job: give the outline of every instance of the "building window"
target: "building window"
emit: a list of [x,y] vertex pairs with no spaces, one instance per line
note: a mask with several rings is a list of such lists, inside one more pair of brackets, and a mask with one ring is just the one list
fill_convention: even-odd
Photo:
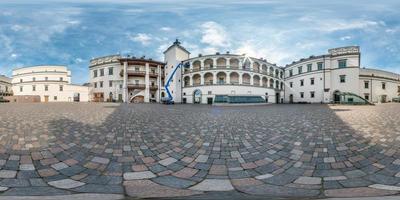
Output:
[[310,93],[310,97],[313,98],[315,97],[315,92],[313,91],[311,92]]
[[57,101],[57,96],[54,96],[54,101]]
[[369,83],[370,82],[366,81],[364,83],[364,88],[367,89],[369,88]]
[[111,67],[109,68],[108,69],[108,73],[109,75],[113,75],[113,68]]
[[365,94],[364,97],[365,99],[369,101],[369,94]]
[[293,69],[289,70],[289,77],[293,76],[293,70],[291,70]]
[[113,83],[112,85],[112,81],[109,81],[109,87],[112,87]]
[[100,76],[104,76],[104,69],[100,69]]
[[35,76],[34,78],[33,76],[32,81],[35,82],[36,80]]
[[338,67],[341,68],[346,68],[347,66],[347,60],[345,59],[341,60],[338,60]]
[[293,82],[290,82],[289,84],[291,89],[293,86]]
[[151,86],[155,86],[155,82],[153,80],[151,83]]
[[36,91],[36,86],[34,84],[32,87],[32,91]]
[[302,66],[298,67],[298,74],[301,74],[302,72]]
[[20,86],[20,92],[23,92],[23,86]]
[[323,68],[323,62],[318,62],[317,65],[318,70],[322,70]]
[[121,90],[123,85],[121,84],[120,84],[119,87]]
[[300,86],[304,86],[304,80],[300,80]]
[[312,77],[310,80],[311,85],[314,85],[315,81],[314,77],[313,79]]
[[93,77],[96,78],[98,74],[97,75],[97,70],[94,70],[93,73]]
[[103,81],[100,81],[99,83],[99,87],[102,88],[103,88]]
[[45,91],[48,91],[48,85],[45,85]]
[[307,71],[310,72],[312,71],[312,64],[308,64],[307,67]]
[[63,77],[60,77],[60,81],[63,81]]
[[60,85],[59,88],[60,91],[63,91],[63,85]]
[[140,71],[140,68],[139,67],[135,67],[135,71]]
[[94,83],[94,88],[97,88],[97,82]]
[[400,93],[400,86],[398,86],[398,93]]
[[340,83],[345,83],[346,81],[346,75],[340,75]]
[[300,97],[303,98],[304,98],[304,92],[300,92]]
[[211,95],[212,93],[212,91],[208,91],[208,95]]
[[382,82],[382,89],[385,90],[386,88],[386,83]]
[[48,77],[45,77],[45,81],[48,81]]
[[135,84],[138,85],[139,84],[139,80],[135,80]]
[[23,79],[20,79],[20,83],[24,82],[23,81]]

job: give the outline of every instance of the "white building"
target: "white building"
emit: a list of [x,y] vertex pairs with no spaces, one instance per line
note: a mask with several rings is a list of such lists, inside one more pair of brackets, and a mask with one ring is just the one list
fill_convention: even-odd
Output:
[[252,103],[253,101],[271,103],[279,103],[283,101],[283,69],[262,59],[258,59],[241,55],[230,54],[229,51],[225,54],[216,53],[215,55],[200,55],[197,57],[189,58],[190,53],[180,45],[178,40],[164,52],[166,65],[166,77],[173,70],[178,63],[182,62],[184,67],[180,68],[176,74],[170,87],[174,102],[211,104],[214,103],[222,103],[226,101],[242,103]]
[[12,89],[15,96],[40,96],[41,102],[71,102],[76,101],[87,102],[89,99],[89,87],[71,84],[71,72],[64,66],[34,66],[30,67],[26,67],[14,69],[12,73]]
[[360,69],[360,52],[359,47],[354,46],[330,49],[328,55],[312,56],[292,63],[285,66],[285,102],[290,103],[325,103],[350,101],[354,101],[365,99],[372,102],[385,102],[389,101],[394,97],[399,96],[400,86],[399,75],[392,73],[379,70],[365,69]]
[[390,72],[374,69],[369,69],[361,68],[360,70],[359,79],[360,95],[366,99],[374,103],[382,103],[390,101],[394,98],[400,96],[400,75]]
[[130,57],[122,57],[119,55],[112,55],[108,56],[91,59],[89,67],[90,75],[89,81],[90,80],[92,100],[98,102],[110,101],[133,102],[159,102],[164,93],[163,94],[164,72],[164,63],[150,59]]
[[8,96],[12,95],[12,89],[11,78],[9,78],[3,75],[0,75],[0,96]]

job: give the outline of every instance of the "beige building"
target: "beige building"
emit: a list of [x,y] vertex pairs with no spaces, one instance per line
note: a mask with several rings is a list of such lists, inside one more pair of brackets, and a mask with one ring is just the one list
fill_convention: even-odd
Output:
[[89,87],[71,84],[71,72],[64,66],[36,66],[19,68],[13,70],[12,75],[12,89],[15,96],[39,96],[41,102],[85,102],[89,101]]
[[8,96],[12,95],[12,89],[11,78],[9,78],[3,75],[0,75],[0,96]]
[[90,74],[90,80],[92,101],[99,102],[113,101],[128,102],[160,102],[161,97],[165,96],[163,87],[164,85],[164,63],[150,59],[130,57],[122,57],[119,55],[112,55],[91,59],[89,68]]

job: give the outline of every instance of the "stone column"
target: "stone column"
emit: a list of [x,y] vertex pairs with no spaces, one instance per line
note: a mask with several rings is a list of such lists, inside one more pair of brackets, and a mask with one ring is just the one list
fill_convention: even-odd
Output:
[[227,74],[226,79],[226,84],[230,84],[230,74]]
[[217,83],[217,76],[215,71],[213,74],[213,85],[216,85]]
[[123,91],[122,93],[123,97],[123,102],[128,102],[128,95],[127,80],[127,65],[128,65],[127,61],[124,61],[123,66],[123,89],[122,87]]
[[242,79],[243,73],[239,73],[239,85],[242,85],[243,84]]
[[227,68],[231,68],[230,65],[230,58],[226,58],[226,66]]
[[156,101],[159,102],[160,102],[160,100],[161,94],[160,96],[161,90],[161,66],[159,65],[157,65],[157,84],[158,88],[156,94]]
[[145,89],[144,102],[150,102],[150,86],[149,71],[149,63],[146,63],[145,66]]
[[204,74],[200,74],[201,79],[200,84],[200,85],[204,85]]
[[217,58],[213,58],[213,67],[211,68],[217,68],[217,60],[216,62]]
[[193,80],[192,76],[189,76],[189,85],[192,86],[193,86]]
[[250,85],[254,85],[253,75],[254,76],[253,74],[251,77],[250,75]]
[[200,65],[200,70],[204,70],[204,59],[202,59],[201,61],[200,59],[201,67]]

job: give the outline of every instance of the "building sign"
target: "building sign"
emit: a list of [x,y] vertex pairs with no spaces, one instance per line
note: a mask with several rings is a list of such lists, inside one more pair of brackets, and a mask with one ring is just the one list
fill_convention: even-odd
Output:
[[357,46],[351,46],[347,47],[343,47],[339,48],[329,49],[328,53],[334,56],[338,55],[342,55],[351,54],[360,53],[359,47]]
[[94,66],[95,65],[107,63],[118,62],[118,58],[119,59],[122,57],[118,55],[112,55],[114,56],[109,56],[105,57],[97,58],[90,61],[90,66]]

